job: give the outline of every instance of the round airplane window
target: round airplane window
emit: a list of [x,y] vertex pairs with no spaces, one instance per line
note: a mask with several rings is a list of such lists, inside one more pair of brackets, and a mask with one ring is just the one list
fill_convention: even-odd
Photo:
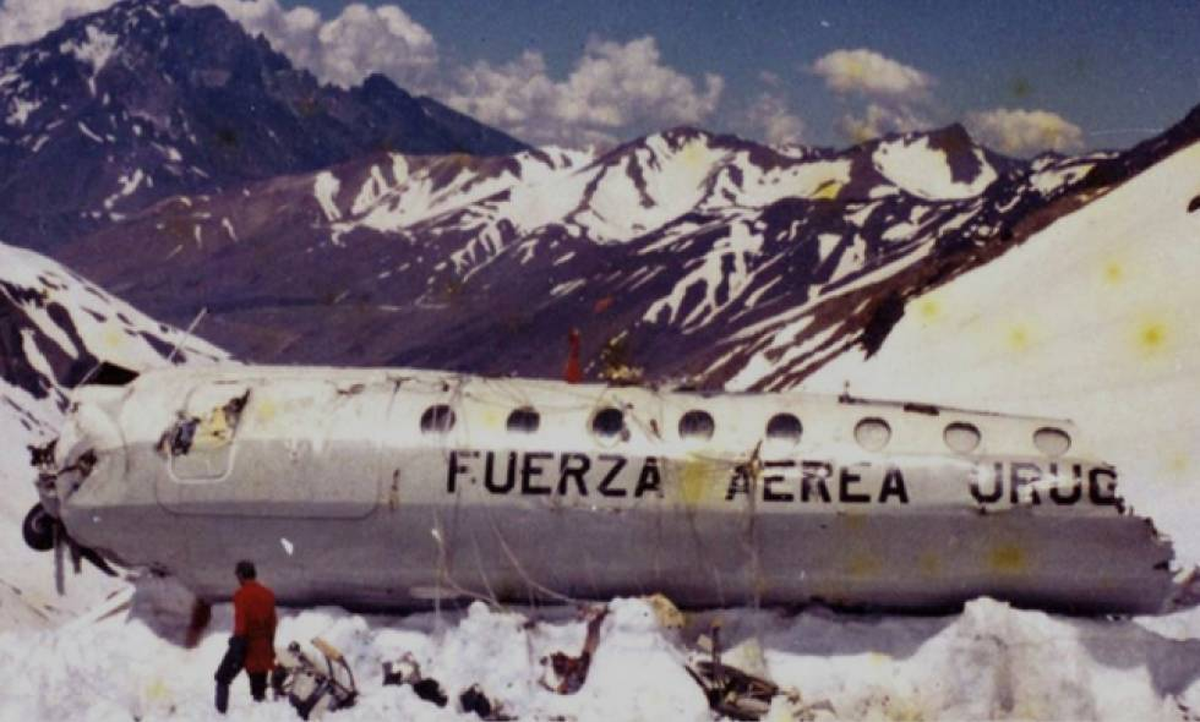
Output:
[[1044,454],[1055,457],[1065,454],[1071,446],[1071,437],[1064,431],[1054,427],[1042,427],[1035,432],[1033,438],[1035,446]]
[[693,410],[684,414],[680,420],[678,430],[681,438],[695,440],[708,440],[712,438],[715,428],[714,420],[710,414],[701,410]]
[[429,407],[423,414],[420,423],[422,433],[447,433],[452,429],[455,423],[455,414],[449,406],[444,404],[440,404]]
[[965,454],[973,452],[979,445],[981,441],[981,434],[977,427],[971,424],[963,422],[955,422],[946,426],[943,434],[946,445],[955,452]]
[[538,429],[540,425],[540,416],[535,410],[529,407],[523,407],[512,411],[508,417],[506,426],[509,432],[524,433],[535,433]]
[[773,416],[767,424],[766,432],[767,440],[787,442],[796,445],[800,440],[802,433],[802,425],[800,420],[791,413],[780,413]]
[[879,418],[871,417],[859,421],[854,430],[854,436],[859,445],[869,451],[880,451],[890,442],[891,430],[887,422]]
[[611,437],[616,436],[624,431],[624,417],[622,411],[616,408],[611,407],[607,407],[596,413],[592,420],[592,429],[595,434],[605,437]]

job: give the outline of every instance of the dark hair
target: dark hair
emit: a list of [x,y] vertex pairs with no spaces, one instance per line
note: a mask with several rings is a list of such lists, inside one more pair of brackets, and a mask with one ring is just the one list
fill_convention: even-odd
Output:
[[235,573],[238,578],[242,580],[251,580],[256,578],[256,569],[254,564],[251,561],[243,560],[238,562],[235,568]]

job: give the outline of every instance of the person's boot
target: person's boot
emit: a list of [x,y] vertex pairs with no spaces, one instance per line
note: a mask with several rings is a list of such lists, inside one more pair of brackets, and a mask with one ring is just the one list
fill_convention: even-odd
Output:
[[227,713],[229,693],[229,685],[218,682],[216,685],[215,704],[217,711],[222,714]]

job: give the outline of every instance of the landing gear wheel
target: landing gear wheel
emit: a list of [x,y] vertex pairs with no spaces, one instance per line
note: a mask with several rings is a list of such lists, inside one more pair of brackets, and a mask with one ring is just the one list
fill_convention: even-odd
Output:
[[32,549],[36,551],[50,551],[54,546],[56,520],[38,503],[29,511],[24,520],[22,530],[25,543]]

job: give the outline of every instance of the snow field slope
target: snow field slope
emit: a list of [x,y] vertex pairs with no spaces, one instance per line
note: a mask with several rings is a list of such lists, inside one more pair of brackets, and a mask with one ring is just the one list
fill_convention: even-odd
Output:
[[1076,419],[1087,437],[1078,442],[1120,469],[1124,496],[1175,539],[1177,553],[1186,564],[1200,561],[1200,409],[1200,328],[1193,317],[1200,304],[1200,212],[1187,210],[1200,193],[1200,144],[1192,144],[1054,224],[992,262],[908,303],[905,314],[874,357],[866,360],[857,351],[834,360],[807,379],[804,388],[840,391],[846,381],[858,395],[895,397]]

